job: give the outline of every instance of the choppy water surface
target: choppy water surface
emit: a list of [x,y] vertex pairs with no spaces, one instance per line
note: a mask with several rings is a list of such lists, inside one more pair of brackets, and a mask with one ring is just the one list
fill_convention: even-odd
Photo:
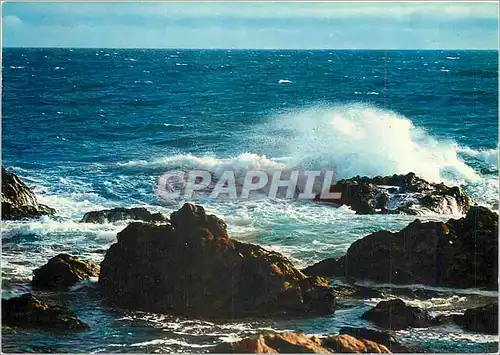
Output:
[[[97,225],[77,223],[86,211],[119,206],[145,206],[153,211],[172,212],[179,205],[165,205],[155,196],[154,185],[160,174],[172,169],[202,168],[216,172],[225,166],[240,170],[285,168],[334,169],[338,178],[414,172],[429,180],[463,185],[477,203],[497,210],[498,193],[498,72],[497,51],[235,51],[76,49],[3,49],[3,77],[2,138],[3,162],[35,188],[41,202],[58,209],[58,217],[28,222],[2,222],[2,273],[4,298],[28,291],[31,272],[57,253],[68,252],[99,263],[125,223]],[[299,330],[312,334],[336,333],[341,327],[369,325],[358,317],[378,300],[350,301],[329,317],[312,319],[212,321],[126,311],[111,308],[102,302],[96,283],[89,282],[71,293],[41,294],[47,298],[70,306],[93,330],[68,336],[3,330],[3,351],[112,352],[205,352],[218,342],[231,340],[266,329]],[[299,267],[330,257],[343,255],[352,242],[378,229],[399,230],[415,218],[410,216],[358,216],[347,208],[336,208],[304,201],[266,200],[237,203],[201,200],[207,210],[227,220],[232,237],[256,243],[288,255]],[[466,332],[453,325],[436,328],[399,331],[399,338],[434,351],[455,352],[493,351],[497,337]],[[412,301],[436,314],[460,311],[497,295],[478,291],[441,290],[437,297],[428,300]],[[456,216],[429,216],[420,219],[443,220]]]

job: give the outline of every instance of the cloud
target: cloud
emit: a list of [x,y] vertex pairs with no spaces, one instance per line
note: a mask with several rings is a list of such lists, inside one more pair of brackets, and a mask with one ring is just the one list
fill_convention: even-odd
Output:
[[6,23],[3,39],[6,46],[43,46],[110,47],[202,48],[374,48],[388,49],[433,48],[498,48],[498,3],[355,3],[257,2],[249,3],[223,2],[118,3],[19,3],[7,2],[2,7]]
[[162,3],[158,2],[140,3],[116,3],[74,3],[70,4],[58,3],[4,3],[4,12],[13,12],[24,13],[33,21],[56,21],[65,18],[101,21],[120,19],[136,19],[140,18],[147,21],[168,20],[179,18],[200,19],[216,19],[220,18],[245,19],[341,19],[366,18],[407,19],[413,17],[439,17],[444,20],[469,19],[498,19],[498,3],[381,3],[348,3],[264,2],[257,3],[235,2],[187,2],[183,3],[179,2]]
[[2,21],[5,27],[6,26],[10,26],[14,27],[17,26],[21,26],[23,25],[23,21],[19,19],[19,17],[13,15],[9,15],[5,17],[3,17]]

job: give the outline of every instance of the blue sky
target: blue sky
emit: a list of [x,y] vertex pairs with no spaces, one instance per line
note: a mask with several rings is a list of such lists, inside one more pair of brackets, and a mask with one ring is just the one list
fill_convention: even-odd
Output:
[[233,48],[358,49],[498,49],[498,3],[421,3],[284,3],[280,2],[240,3],[207,2],[191,3],[173,2],[165,3],[18,3],[10,2],[2,5],[2,34],[4,47],[109,47],[132,48]]

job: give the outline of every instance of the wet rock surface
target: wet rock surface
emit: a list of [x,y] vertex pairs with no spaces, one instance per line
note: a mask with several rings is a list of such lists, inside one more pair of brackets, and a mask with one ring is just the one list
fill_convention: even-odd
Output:
[[380,298],[384,298],[384,294],[383,291],[368,287],[357,285],[343,285],[341,286],[334,286],[333,289],[335,296],[338,300],[343,299],[361,299]]
[[379,231],[371,234],[353,243],[344,257],[327,259],[306,268],[303,272],[311,276],[332,276],[371,280],[396,284],[421,284],[433,286],[444,286],[460,288],[483,288],[491,290],[498,290],[498,215],[484,207],[473,206],[464,218],[450,219],[447,223],[437,222],[422,222],[417,219],[399,232]]
[[67,254],[60,254],[50,259],[50,260],[43,266],[33,271],[32,288],[35,290],[66,291],[72,286],[79,282],[99,275],[99,266]]
[[302,333],[284,332],[286,333],[276,333],[260,334],[232,343],[224,343],[217,346],[212,352],[217,353],[335,353],[339,352],[344,353],[389,353],[390,351],[385,346],[369,340],[363,339],[358,339],[352,336],[345,334],[329,336],[325,338],[321,338],[314,336],[310,337]]
[[454,321],[465,329],[472,331],[489,334],[498,334],[498,303],[491,303],[481,307],[467,309],[463,315],[457,315],[453,317],[453,321]]
[[379,214],[397,213],[415,215],[431,212],[446,214],[459,213],[466,213],[471,203],[469,196],[458,186],[450,187],[443,184],[431,183],[418,177],[413,172],[405,175],[379,176],[373,178],[357,176],[349,179],[344,179],[331,186],[330,192],[338,192],[342,194],[340,199],[321,199],[319,195],[315,198],[318,201],[350,206],[357,214]]
[[159,213],[150,213],[147,209],[142,207],[136,208],[116,208],[107,210],[93,211],[85,213],[83,217],[80,222],[83,223],[110,223],[127,220],[131,220],[149,222],[167,222],[167,218],[163,214]]
[[28,293],[21,296],[9,299],[2,299],[2,326],[18,327],[23,328],[35,328],[50,331],[60,331],[64,332],[71,331],[79,331],[88,330],[89,326],[80,320],[73,311],[61,306],[49,305],[33,295]]
[[406,305],[405,302],[399,299],[392,299],[394,300],[383,301],[379,302],[376,306],[362,315],[362,318],[370,321],[380,327],[393,330],[399,330],[411,327],[418,328],[424,328],[432,325],[432,318],[427,311],[418,307],[414,307]]
[[2,167],[2,220],[14,220],[39,218],[45,215],[53,215],[55,210],[43,204],[39,204],[33,191],[15,174]]
[[416,349],[406,346],[397,341],[395,337],[388,332],[365,328],[344,327],[339,330],[339,334],[347,334],[359,339],[364,339],[376,342],[387,347],[391,352],[396,353],[404,353],[415,352]]
[[159,225],[132,223],[117,235],[118,242],[110,247],[101,266],[99,282],[104,295],[111,302],[126,308],[166,313],[174,313],[210,317],[266,316],[293,314],[306,315],[329,314],[335,310],[335,297],[326,280],[319,277],[308,277],[294,267],[290,261],[278,253],[267,250],[259,246],[240,242],[228,237],[225,223],[218,217],[206,214],[203,207],[186,203],[181,209],[171,214],[171,224]]

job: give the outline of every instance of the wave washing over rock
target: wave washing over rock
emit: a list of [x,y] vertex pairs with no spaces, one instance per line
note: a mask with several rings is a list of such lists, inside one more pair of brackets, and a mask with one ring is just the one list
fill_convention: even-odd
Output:
[[[498,351],[496,263],[488,258],[495,253],[494,222],[498,206],[498,53],[494,51],[390,51],[386,54],[374,51],[240,51],[6,48],[2,53],[4,64],[2,102],[2,163],[23,195],[1,197],[15,212],[9,220],[2,205],[2,298],[18,310],[2,323],[2,352],[113,353],[117,352],[205,353],[239,342],[280,352],[280,333],[288,350],[307,344],[330,351],[366,351],[369,340],[394,352],[494,352]],[[261,197],[247,201],[213,200],[200,193],[192,199],[164,203],[156,194],[157,179],[169,170],[207,169],[215,179],[226,170],[234,170],[239,183],[248,170],[334,170],[334,185],[346,192],[344,201],[316,201]],[[204,207],[207,224],[194,233],[180,233],[175,219],[166,218],[189,202]],[[343,267],[341,273],[326,277],[309,274],[303,270],[324,260]],[[385,329],[386,319],[397,319],[402,329]],[[240,309],[233,309],[230,295],[245,301]],[[367,319],[362,315],[374,309],[381,310],[380,317]],[[222,219],[224,234],[208,222]],[[425,328],[411,326],[430,319]],[[195,262],[184,260],[194,255],[200,256]],[[80,332],[70,327],[83,323]],[[474,261],[474,249],[482,254]]]
[[10,220],[28,218],[37,218],[46,215],[53,215],[55,210],[43,204],[39,204],[35,195],[32,190],[13,173],[8,171],[2,167],[2,220]]
[[[345,257],[338,260],[327,260],[299,272],[284,256],[252,244],[242,243],[228,237],[226,223],[214,215],[207,215],[203,207],[185,203],[182,208],[171,214],[170,219],[152,220],[147,223],[132,223],[117,235],[117,242],[109,247],[100,268],[68,254],[57,255],[42,267],[33,271],[32,290],[72,291],[75,285],[99,274],[99,290],[108,304],[134,310],[215,319],[229,319],[249,317],[310,317],[327,316],[335,311],[337,294],[343,301],[359,297],[384,297],[382,292],[376,290],[356,289],[351,286],[330,286],[327,280],[316,275],[330,275],[374,279],[380,283],[388,280],[381,275],[392,272],[388,279],[392,283],[419,283],[467,288],[473,286],[497,290],[497,268],[493,267],[497,253],[498,215],[482,207],[472,207],[464,218],[443,223],[434,223],[431,228],[438,233],[429,233],[430,222],[420,228],[421,222],[417,220],[406,228],[416,229],[418,233],[402,232],[405,240],[398,251],[396,244],[390,246],[387,260],[370,245],[360,260],[355,259],[353,250],[361,250],[371,235],[353,244]],[[388,352],[393,349],[403,352],[416,351],[421,349],[402,345],[389,334],[363,328],[342,328],[339,335],[311,338],[299,333],[267,333],[215,347],[213,352],[291,352],[304,351],[320,353],[341,352]],[[361,318],[391,331],[412,328],[425,328],[439,326],[452,322],[466,329],[481,333],[494,334],[498,332],[498,303],[491,303],[479,308],[469,309],[462,315],[432,317],[427,310],[407,305],[400,299],[379,302],[374,308],[362,314]],[[31,294],[27,293],[19,297],[2,300],[2,323],[15,329],[36,328],[51,332],[89,331],[89,325],[81,321],[74,312],[62,306],[49,306]],[[409,255],[424,249],[409,242],[411,236],[418,237],[418,242],[427,245],[437,244],[438,256],[436,267],[448,270],[440,279],[427,278],[422,272],[428,269],[424,255]],[[481,236],[484,250],[475,248],[474,252],[481,264],[471,266],[475,273],[471,278],[466,276],[468,264],[464,269],[462,257],[468,258],[467,240]],[[441,264],[439,255],[450,248],[443,258],[449,264]],[[390,232],[379,232],[381,236],[393,238]],[[399,264],[417,261],[417,267]],[[375,247],[383,248],[384,242],[378,242]],[[379,265],[375,268],[368,255]],[[429,240],[417,234],[431,235]],[[485,278],[477,279],[477,270]],[[412,270],[415,275],[405,272],[401,270]],[[370,270],[371,274],[364,274],[362,270]]]

